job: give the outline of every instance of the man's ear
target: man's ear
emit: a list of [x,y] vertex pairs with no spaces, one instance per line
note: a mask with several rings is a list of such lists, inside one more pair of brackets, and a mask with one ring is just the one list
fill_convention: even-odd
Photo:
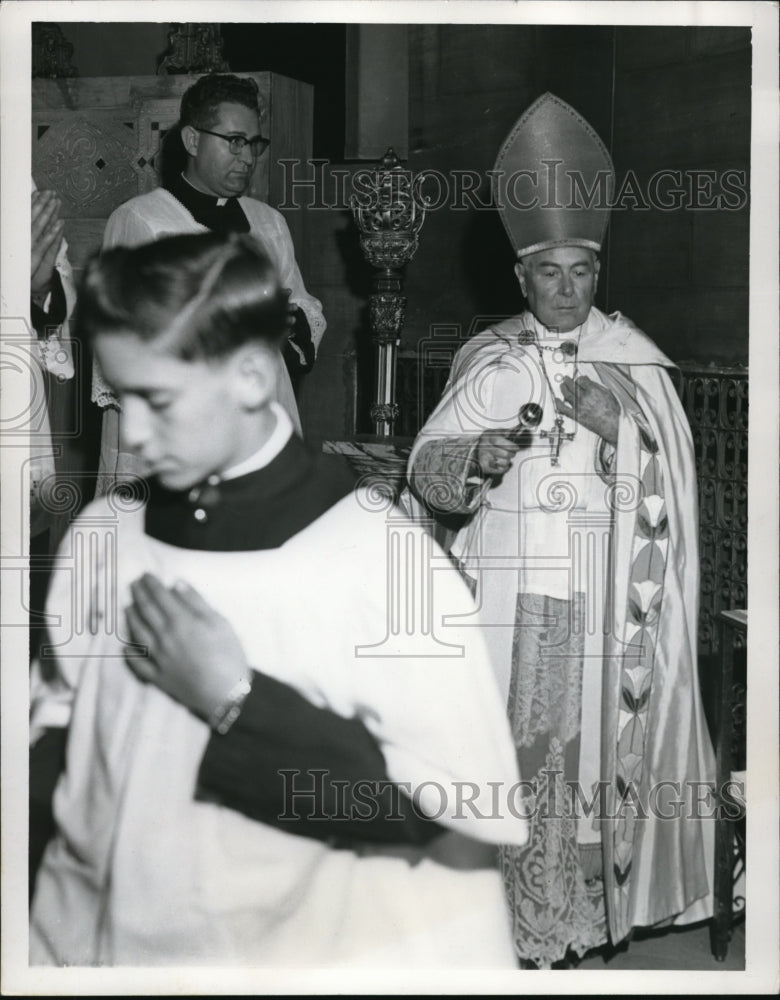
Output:
[[514,270],[520,285],[523,296],[526,296],[526,278],[525,276],[526,272],[525,265],[522,261],[518,261],[515,265]]
[[598,283],[598,279],[600,271],[601,264],[600,259],[596,256],[594,263],[594,294],[596,290]]
[[261,343],[244,344],[235,354],[235,390],[239,404],[247,410],[254,411],[261,409],[276,397],[277,382],[279,377],[279,367],[282,362],[279,352]]
[[189,155],[194,157],[197,153],[200,134],[197,129],[189,125],[184,125],[180,132],[182,144]]

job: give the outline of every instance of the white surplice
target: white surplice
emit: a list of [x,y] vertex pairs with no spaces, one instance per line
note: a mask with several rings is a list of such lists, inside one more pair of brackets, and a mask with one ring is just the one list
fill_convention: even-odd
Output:
[[[54,796],[59,834],[44,856],[32,909],[30,964],[178,965],[187,964],[462,966],[514,966],[511,934],[495,857],[448,862],[447,850],[468,846],[467,855],[504,841],[524,843],[528,826],[504,800],[518,777],[514,748],[481,634],[441,616],[471,612],[471,597],[447,558],[422,531],[363,491],[346,497],[279,548],[252,552],[205,552],[173,547],[145,535],[143,510],[117,511],[121,499],[101,498],[84,510],[63,543],[49,601],[59,680],[51,689],[60,715],[71,705],[67,767]],[[184,578],[235,627],[251,664],[291,685],[319,706],[362,719],[380,743],[392,781],[408,782],[422,808],[451,830],[428,848],[333,850],[327,844],[261,824],[229,809],[193,798],[199,764],[210,736],[208,726],[152,685],[139,682],[123,660],[124,613],[130,583],[148,571],[168,583]]]

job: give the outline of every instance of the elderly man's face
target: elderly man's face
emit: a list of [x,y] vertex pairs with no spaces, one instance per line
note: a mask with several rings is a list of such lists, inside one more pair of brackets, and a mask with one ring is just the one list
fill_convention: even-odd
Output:
[[189,126],[182,130],[182,140],[190,156],[185,176],[199,190],[217,197],[240,196],[247,190],[256,162],[256,155],[248,144],[239,154],[231,154],[228,141],[209,132],[215,132],[225,136],[242,136],[250,140],[260,134],[259,118],[256,112],[240,104],[223,102],[220,106],[216,123],[211,126],[208,132]]
[[559,247],[526,256],[516,265],[515,270],[523,293],[533,314],[548,328],[565,333],[573,330],[585,321],[591,308],[595,294],[600,264],[592,250],[576,247]]

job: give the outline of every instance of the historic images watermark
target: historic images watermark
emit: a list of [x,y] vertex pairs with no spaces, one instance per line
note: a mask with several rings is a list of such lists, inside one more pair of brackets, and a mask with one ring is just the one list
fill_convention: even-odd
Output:
[[[401,795],[405,797],[418,817],[438,820],[445,816],[452,819],[499,820],[505,818],[549,820],[613,820],[630,816],[637,820],[739,820],[745,816],[745,782],[731,778],[717,791],[712,783],[701,781],[661,780],[649,788],[639,788],[634,782],[615,784],[602,780],[585,790],[578,781],[563,780],[563,772],[555,769],[543,770],[536,780],[521,780],[510,785],[499,781],[488,781],[484,786],[468,781],[454,781],[445,785],[432,779],[413,786],[410,782],[334,779],[326,769],[305,769],[282,769],[278,772],[283,783],[285,809],[277,818],[283,822],[305,820],[344,822],[402,821],[405,817]],[[423,797],[428,808],[422,809]]]
[[562,159],[542,160],[539,170],[520,170],[509,173],[495,170],[454,169],[446,171],[426,169],[417,174],[401,168],[385,173],[381,194],[376,191],[376,168],[351,169],[331,166],[327,159],[282,158],[278,162],[283,174],[283,199],[278,209],[347,210],[353,201],[364,210],[377,207],[379,198],[390,200],[401,190],[409,191],[418,207],[430,211],[491,211],[497,209],[600,209],[614,211],[738,211],[748,206],[749,180],[745,169],[662,169],[643,177],[631,167],[614,178],[606,169],[587,179],[579,171],[564,169]]

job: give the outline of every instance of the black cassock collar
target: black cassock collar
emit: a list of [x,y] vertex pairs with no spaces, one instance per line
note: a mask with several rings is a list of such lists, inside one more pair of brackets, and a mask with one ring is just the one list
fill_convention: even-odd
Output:
[[167,185],[167,189],[186,208],[197,222],[209,229],[221,234],[250,232],[250,224],[237,197],[221,198],[198,191],[182,175],[178,175]]
[[207,551],[247,551],[277,548],[318,518],[354,489],[355,479],[343,459],[311,452],[294,434],[280,453],[265,467],[234,479],[204,484],[188,491],[170,491],[152,481],[145,513],[145,531],[151,537],[176,547]]

